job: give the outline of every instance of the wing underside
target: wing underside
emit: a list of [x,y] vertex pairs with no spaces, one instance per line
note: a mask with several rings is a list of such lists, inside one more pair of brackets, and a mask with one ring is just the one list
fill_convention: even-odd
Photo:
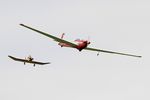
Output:
[[11,56],[7,56],[16,61],[17,61],[29,63],[37,64],[41,65],[50,64],[49,62],[44,63],[42,62],[33,61],[29,61],[25,59],[22,59]]
[[[19,24],[22,26],[32,30],[46,36],[53,39],[58,42],[63,43],[65,43],[69,45],[74,48],[75,47],[77,47],[77,45],[68,41],[58,38],[52,35],[46,33],[38,30],[30,27],[26,25],[22,24]],[[108,53],[115,54],[123,55],[135,57],[141,57],[141,56],[129,54],[117,52],[110,51],[98,49],[92,48],[87,48],[89,47],[83,49],[88,50],[95,51]]]
[[65,43],[73,47],[76,47],[77,45],[68,41],[61,39],[49,34],[38,30],[30,27],[26,25],[22,24],[19,24],[22,26],[32,30],[46,36],[53,39],[58,42]]
[[85,48],[85,50],[88,50],[95,51],[108,53],[115,54],[123,55],[135,57],[143,57],[141,56],[135,55],[123,53],[110,51],[98,49],[92,48],[87,48],[89,47]]

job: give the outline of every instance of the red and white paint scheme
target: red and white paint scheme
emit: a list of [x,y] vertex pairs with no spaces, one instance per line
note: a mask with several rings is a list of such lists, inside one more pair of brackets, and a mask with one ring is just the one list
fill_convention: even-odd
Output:
[[[80,51],[87,47],[90,43],[88,40],[84,40],[76,39],[75,42],[77,43],[77,47],[76,45],[75,47],[66,43],[60,42],[57,44],[60,45],[62,47],[70,47],[78,49]],[[65,34],[64,32],[61,36],[61,39],[63,39]]]

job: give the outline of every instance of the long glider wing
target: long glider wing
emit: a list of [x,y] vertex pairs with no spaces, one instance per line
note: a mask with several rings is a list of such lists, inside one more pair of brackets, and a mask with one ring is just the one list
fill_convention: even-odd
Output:
[[30,61],[23,59],[18,58],[8,55],[8,57],[16,61],[24,62],[29,63],[37,64],[41,65],[50,64],[49,62],[43,63],[44,62],[31,61]]
[[61,39],[52,35],[46,33],[38,30],[30,27],[26,25],[22,24],[19,24],[22,26],[32,30],[46,36],[53,39],[58,42],[65,43],[73,47],[76,47],[77,45],[68,41]]
[[104,50],[92,48],[87,47],[86,49],[85,47],[85,50],[89,50],[94,51],[102,52],[115,54],[123,55],[135,57],[143,57],[141,56],[135,55],[123,53],[116,52]]

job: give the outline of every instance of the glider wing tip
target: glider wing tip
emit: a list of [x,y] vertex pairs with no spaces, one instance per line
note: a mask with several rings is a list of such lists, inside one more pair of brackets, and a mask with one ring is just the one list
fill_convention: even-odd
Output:
[[142,58],[142,56],[136,56],[138,55],[134,56],[135,57]]
[[142,58],[142,56],[137,56],[140,58]]
[[21,24],[18,25],[24,26],[25,26],[25,25],[21,23]]
[[11,57],[13,56],[8,55],[8,57],[12,58]]
[[48,64],[52,64],[49,62],[45,63]]

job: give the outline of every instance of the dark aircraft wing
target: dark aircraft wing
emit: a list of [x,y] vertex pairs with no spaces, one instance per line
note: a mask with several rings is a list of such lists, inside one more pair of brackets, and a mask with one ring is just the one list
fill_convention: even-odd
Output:
[[123,55],[135,57],[143,57],[141,56],[135,55],[123,53],[116,52],[104,50],[92,48],[86,47],[88,48],[86,48],[83,50],[88,50],[95,51],[108,53],[115,54]]
[[30,27],[26,25],[22,24],[19,24],[22,26],[32,30],[46,36],[53,39],[58,42],[65,43],[73,47],[76,47],[77,45],[68,41],[61,39],[52,35],[46,33],[38,30]]
[[27,60],[23,59],[16,58],[12,56],[8,55],[8,57],[16,61],[25,62],[27,62]]
[[42,62],[33,61],[29,61],[25,59],[22,59],[11,56],[7,56],[10,58],[16,61],[24,62],[29,63],[37,64],[41,65],[50,64],[49,62],[44,63]]
[[30,63],[37,64],[41,65],[50,64],[50,62],[45,62],[47,63],[41,62],[33,61]]

